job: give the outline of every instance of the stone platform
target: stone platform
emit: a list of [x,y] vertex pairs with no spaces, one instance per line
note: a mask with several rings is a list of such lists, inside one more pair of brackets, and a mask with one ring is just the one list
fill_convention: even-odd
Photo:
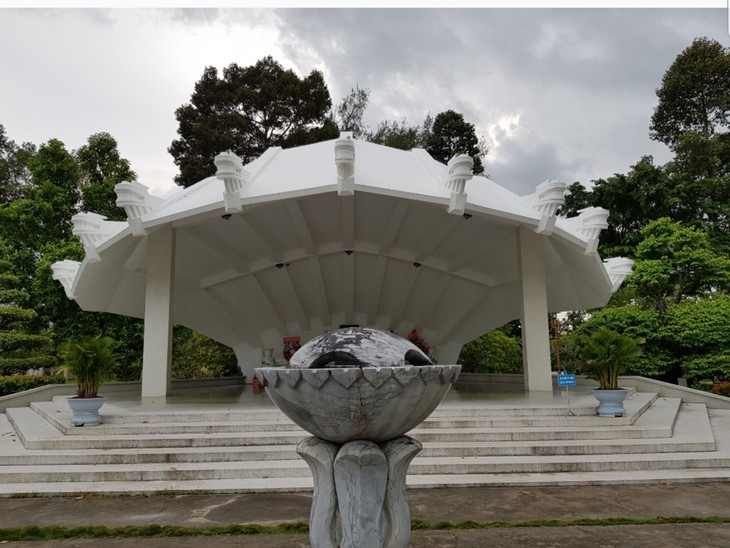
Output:
[[[0,496],[32,495],[41,496],[90,493],[110,495],[129,494],[221,492],[242,493],[311,491],[313,482],[307,464],[295,454],[296,444],[308,435],[276,409],[264,393],[252,394],[250,386],[182,391],[163,403],[147,404],[130,393],[111,394],[102,411],[103,425],[91,428],[71,427],[71,413],[64,396],[22,407],[10,407],[0,417]],[[572,388],[569,407],[565,390],[541,395],[451,390],[437,410],[422,424],[407,434],[424,444],[423,451],[412,461],[407,481],[408,487],[521,486],[664,483],[730,480],[730,411],[644,392],[635,392],[626,400],[627,417],[602,419],[594,414],[597,403],[587,387]]]

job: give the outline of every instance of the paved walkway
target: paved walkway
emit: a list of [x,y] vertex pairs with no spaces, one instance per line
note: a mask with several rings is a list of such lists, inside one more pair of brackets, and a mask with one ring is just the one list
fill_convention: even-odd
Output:
[[[562,520],[610,518],[630,518],[730,516],[730,483],[702,483],[696,484],[555,487],[539,488],[461,488],[408,490],[412,517],[432,522],[472,520],[479,522],[502,521],[510,522],[549,519]],[[152,524],[197,527],[243,523],[273,524],[294,521],[307,521],[311,499],[309,494],[269,494],[240,495],[196,495],[137,497],[32,498],[0,499],[0,527],[103,525],[109,527]],[[573,548],[598,547],[730,547],[730,524],[678,524],[674,525],[648,525],[551,527],[445,531],[413,531],[410,546],[447,548],[536,546]],[[84,547],[137,548],[141,546],[159,548],[217,547],[297,548],[309,546],[307,535],[255,536],[234,536],[127,539],[14,542],[9,544],[16,547],[41,548]]]

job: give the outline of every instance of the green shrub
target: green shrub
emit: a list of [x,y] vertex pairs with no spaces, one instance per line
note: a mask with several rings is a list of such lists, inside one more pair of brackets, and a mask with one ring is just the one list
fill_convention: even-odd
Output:
[[64,384],[65,380],[63,376],[59,375],[45,376],[14,375],[8,376],[0,376],[0,396],[3,396],[20,392],[41,386],[52,384]]
[[593,312],[591,319],[576,330],[578,337],[592,334],[600,328],[604,327],[635,339],[643,340],[642,348],[643,352],[637,357],[627,364],[624,374],[631,375],[638,375],[655,378],[664,376],[675,364],[676,359],[662,344],[663,328],[661,318],[655,311],[642,309],[637,306],[628,305],[612,308],[606,308]]
[[238,376],[242,374],[235,354],[230,348],[190,329],[176,325],[174,335],[172,366],[172,376],[176,379],[193,379]]
[[514,338],[504,333],[500,328],[478,338],[464,345],[457,362],[462,365],[463,372],[468,373],[522,373],[522,352],[519,342]]
[[730,379],[730,350],[715,354],[711,354],[688,356],[682,363],[682,371],[686,379],[700,379],[704,378],[723,379]]

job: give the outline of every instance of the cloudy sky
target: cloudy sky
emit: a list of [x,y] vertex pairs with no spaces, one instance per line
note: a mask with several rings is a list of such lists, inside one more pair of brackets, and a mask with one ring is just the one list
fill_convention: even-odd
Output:
[[452,109],[464,114],[490,146],[485,169],[497,183],[524,195],[545,179],[587,182],[627,171],[641,156],[651,154],[659,164],[671,159],[666,147],[647,138],[650,118],[656,103],[655,91],[671,62],[698,36],[708,36],[730,47],[726,9],[364,9],[9,9],[0,9],[0,122],[12,140],[39,144],[58,137],[71,150],[80,147],[93,132],[111,132],[142,183],[159,189],[171,185],[177,169],[166,150],[178,131],[173,111],[188,100],[205,66],[251,65],[267,54],[301,75],[321,69],[335,104],[356,85],[372,90],[365,122],[373,128],[384,118],[420,124],[426,115]]

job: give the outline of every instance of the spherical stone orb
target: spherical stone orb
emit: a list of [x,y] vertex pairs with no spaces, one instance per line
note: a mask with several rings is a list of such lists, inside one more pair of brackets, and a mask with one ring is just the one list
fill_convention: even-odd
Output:
[[[291,359],[289,368],[257,368],[255,374],[276,406],[294,422],[315,436],[334,443],[342,444],[355,440],[367,440],[380,443],[399,437],[415,427],[428,417],[439,404],[459,375],[461,365],[432,365],[421,351],[410,342],[390,333],[368,328],[345,328],[314,339],[303,346]],[[414,365],[416,361],[425,365]]]
[[432,365],[431,361],[419,348],[409,341],[393,333],[371,328],[348,327],[326,333],[307,342],[290,358],[289,367],[298,369],[335,368],[393,367],[409,365]]

